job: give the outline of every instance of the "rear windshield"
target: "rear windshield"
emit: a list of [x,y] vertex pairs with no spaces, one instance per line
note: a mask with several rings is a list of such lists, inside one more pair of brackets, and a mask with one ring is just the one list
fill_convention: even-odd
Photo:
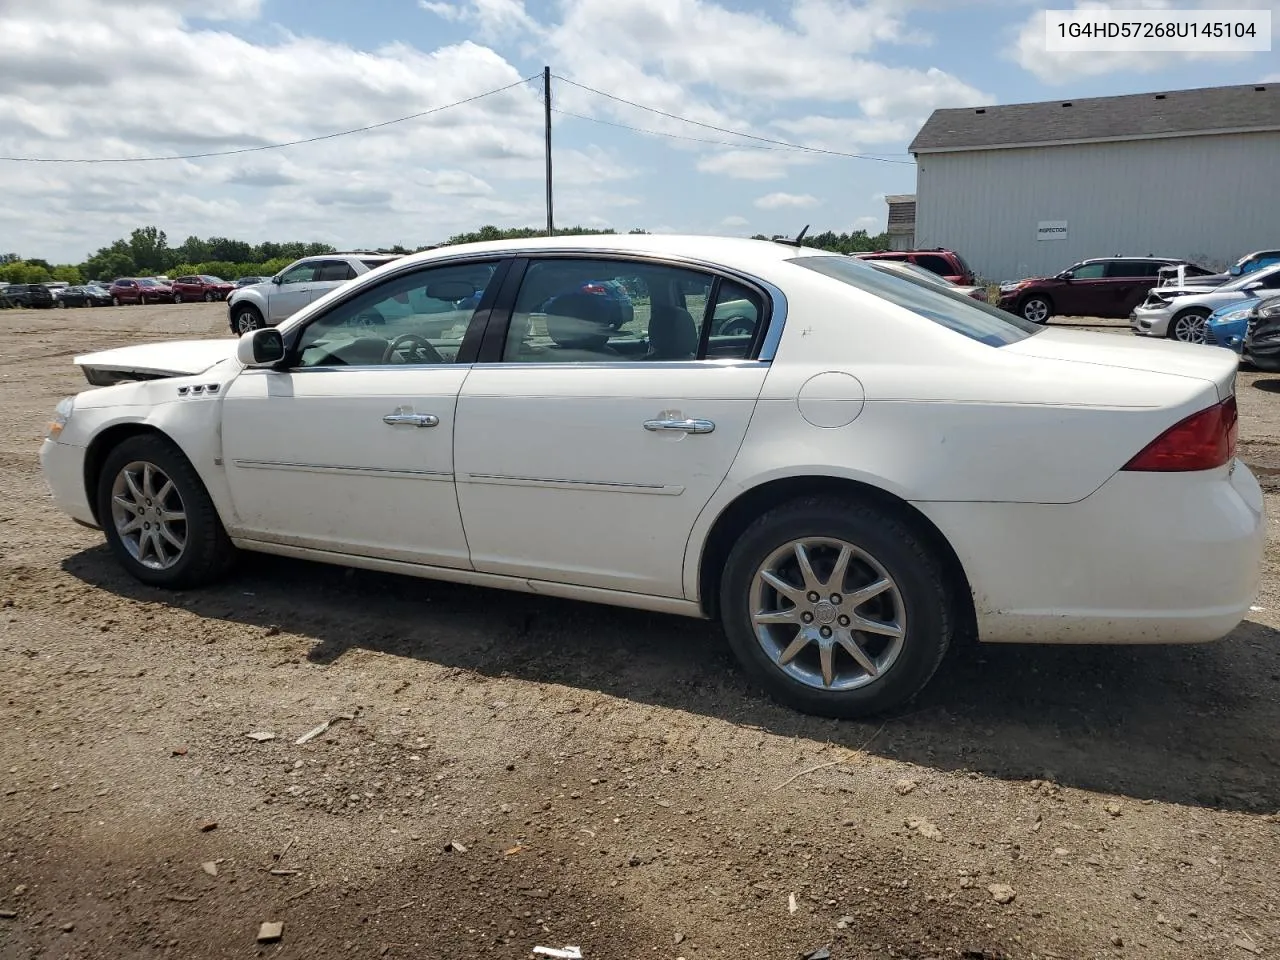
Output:
[[974,340],[997,347],[1022,340],[1039,332],[1044,328],[1027,320],[926,280],[883,272],[844,256],[798,257],[792,263],[875,295]]

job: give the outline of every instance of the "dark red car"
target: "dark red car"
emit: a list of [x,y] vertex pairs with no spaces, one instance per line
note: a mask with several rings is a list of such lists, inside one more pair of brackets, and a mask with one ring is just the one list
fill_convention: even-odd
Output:
[[860,259],[893,261],[911,263],[961,286],[971,286],[975,284],[975,277],[972,270],[959,254],[949,250],[939,248],[930,250],[892,251],[879,251],[855,254]]
[[229,294],[235,290],[235,284],[210,275],[189,275],[176,278],[171,284],[174,303],[180,303],[187,301],[201,301],[210,302],[226,299]]
[[998,306],[1036,323],[1046,323],[1053,315],[1125,319],[1144,300],[1152,287],[1157,285],[1160,268],[1185,264],[1189,273],[1207,273],[1205,268],[1177,258],[1145,257],[1107,257],[1081,261],[1052,277],[1030,278],[1001,285]]
[[149,278],[121,278],[114,281],[109,288],[113,305],[157,303],[170,300],[172,296],[172,289],[168,284]]

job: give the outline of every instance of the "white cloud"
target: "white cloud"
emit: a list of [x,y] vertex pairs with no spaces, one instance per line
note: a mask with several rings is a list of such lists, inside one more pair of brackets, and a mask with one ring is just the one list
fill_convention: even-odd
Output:
[[[1052,85],[1065,84],[1083,78],[1123,72],[1150,73],[1171,70],[1180,64],[1198,61],[1222,63],[1242,62],[1252,58],[1250,53],[1133,51],[1129,52],[1051,52],[1046,49],[1046,11],[1038,10],[1028,16],[1017,31],[1016,39],[1007,56],[1042,81]],[[1166,0],[1078,0],[1070,9],[1097,11],[1121,9],[1146,10],[1174,9],[1174,4]],[[1224,6],[1241,7],[1237,2],[1226,3],[1213,0],[1194,2],[1179,0],[1177,9],[1210,9]],[[1273,12],[1273,31],[1280,32],[1280,4],[1272,2]]]
[[720,225],[727,227],[740,227],[745,226],[749,223],[748,219],[739,215],[732,215],[724,218],[720,221]]
[[1280,73],[1273,73],[1263,77],[1261,82],[1266,83],[1280,83]]
[[782,192],[776,192],[760,197],[753,202],[755,206],[762,209],[771,210],[790,208],[806,208],[816,206],[820,201],[814,196],[807,194],[793,194]]
[[700,172],[720,175],[739,180],[771,180],[784,178],[793,166],[814,163],[813,155],[794,152],[751,150],[726,150],[721,152],[706,154],[697,161],[696,167]]
[[869,232],[880,228],[885,222],[884,218],[869,216],[861,216],[854,219],[853,226],[855,230],[865,230]]
[[522,0],[468,0],[462,3],[453,3],[442,0],[419,0],[419,6],[424,10],[451,22],[467,22],[473,24],[485,39],[494,39],[520,32],[536,35],[542,31],[537,22],[527,14]]

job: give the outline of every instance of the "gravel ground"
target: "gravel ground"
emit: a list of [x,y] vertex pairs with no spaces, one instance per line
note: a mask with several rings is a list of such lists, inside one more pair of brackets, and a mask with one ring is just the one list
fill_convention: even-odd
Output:
[[[886,722],[838,723],[800,716],[765,700],[742,680],[715,628],[702,622],[250,556],[224,586],[174,595],[148,589],[123,576],[96,535],[54,511],[40,481],[35,453],[55,401],[85,385],[70,359],[79,352],[134,342],[225,333],[223,305],[0,313],[0,931],[0,957],[528,957],[534,945],[581,947],[584,958],[798,958],[825,947],[841,958],[1224,958],[1279,955],[1280,657],[1275,538],[1258,607],[1225,642],[1189,648],[983,648],[958,655],[917,703]],[[1242,453],[1272,488],[1280,460],[1280,378],[1241,373]],[[279,942],[257,943],[261,923],[283,923]],[[297,739],[327,720],[331,726],[301,746]]]

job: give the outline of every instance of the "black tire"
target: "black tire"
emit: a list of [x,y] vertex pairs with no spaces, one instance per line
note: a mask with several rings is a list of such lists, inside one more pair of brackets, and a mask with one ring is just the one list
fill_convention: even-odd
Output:
[[206,292],[203,298],[205,302],[214,302],[215,298],[215,294],[211,292]]
[[1037,294],[1027,297],[1018,303],[1018,314],[1029,321],[1043,325],[1047,324],[1049,319],[1053,316],[1053,303],[1048,296]]
[[[942,662],[955,631],[952,590],[942,564],[921,535],[898,515],[863,502],[814,497],[797,500],[770,510],[744,531],[730,552],[720,583],[721,621],[731,647],[748,674],[778,700],[799,711],[820,716],[846,719],[880,713],[907,702],[924,688]],[[750,608],[751,585],[759,568],[772,553],[794,540],[807,537],[840,539],[874,557],[898,587],[907,627],[897,658],[885,671],[862,686],[844,690],[828,690],[797,680],[775,664],[756,636]]]
[[[1182,342],[1204,344],[1205,322],[1212,312],[1204,308],[1189,308],[1180,312],[1170,320],[1166,335],[1170,339]],[[1194,326],[1199,332],[1199,339],[1189,339],[1184,335],[1180,335],[1190,326]],[[1199,323],[1195,324],[1198,319]]]
[[121,304],[119,297],[113,295],[111,299],[112,299],[112,306],[119,307]]
[[183,296],[179,293],[173,293],[173,302],[176,304],[181,304],[183,301]]
[[240,335],[267,326],[260,312],[252,304],[236,307],[232,322],[234,332]]
[[[234,560],[235,551],[225,531],[212,501],[196,470],[178,447],[166,438],[156,434],[144,434],[126,438],[107,455],[97,481],[96,496],[99,520],[109,546],[123,566],[133,577],[149,585],[177,589],[199,586],[213,582],[225,575]],[[186,544],[177,561],[166,569],[157,569],[144,565],[129,552],[113,520],[113,485],[121,470],[134,461],[154,464],[172,481],[186,516]]]

